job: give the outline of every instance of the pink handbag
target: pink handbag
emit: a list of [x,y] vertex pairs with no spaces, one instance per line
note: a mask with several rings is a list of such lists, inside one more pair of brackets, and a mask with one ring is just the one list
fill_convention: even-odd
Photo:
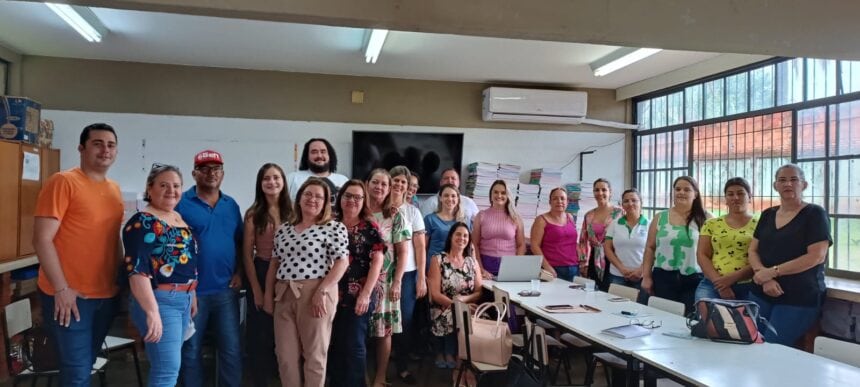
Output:
[[[480,305],[469,317],[471,321],[468,340],[470,345],[472,361],[504,367],[508,365],[512,352],[512,340],[509,325],[502,320],[507,313],[507,304],[487,302]],[[459,359],[467,359],[464,329],[460,329],[458,336]],[[495,308],[496,319],[485,318],[484,313]]]

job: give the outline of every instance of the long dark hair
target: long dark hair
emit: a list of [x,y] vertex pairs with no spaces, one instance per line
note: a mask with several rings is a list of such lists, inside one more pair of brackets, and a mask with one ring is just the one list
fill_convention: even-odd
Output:
[[320,138],[313,138],[309,140],[304,144],[304,146],[298,170],[303,171],[309,169],[309,148],[311,143],[317,141],[322,142],[326,146],[329,160],[329,172],[334,173],[337,169],[337,157],[335,151],[333,147],[326,139]]
[[458,228],[462,227],[466,229],[469,237],[468,242],[466,246],[463,251],[463,257],[472,256],[472,236],[471,231],[466,223],[462,222],[457,222],[452,225],[447,236],[444,248],[444,253],[449,253],[452,247],[452,241],[454,233]]
[[[335,214],[335,220],[342,222],[343,220],[343,214],[341,202],[343,196],[347,189],[354,186],[359,186],[362,190],[362,195],[366,197],[367,195],[367,190],[364,182],[357,179],[350,179],[339,189],[333,210]],[[371,215],[365,202],[362,200],[362,209],[358,217],[363,220],[370,219]]]
[[692,203],[691,210],[687,217],[686,222],[687,228],[694,221],[700,230],[706,219],[706,213],[703,204],[699,187],[697,181],[693,178],[689,176],[680,176],[675,179],[672,184],[673,190],[677,183],[681,180],[688,182],[692,186],[696,196]]
[[289,195],[285,173],[281,167],[274,163],[265,163],[258,171],[256,179],[255,194],[255,199],[253,204],[248,209],[245,214],[246,218],[250,216],[254,225],[256,234],[262,234],[270,223],[277,228],[278,224],[274,224],[274,219],[268,214],[268,204],[265,194],[262,189],[262,184],[265,173],[270,169],[274,169],[279,173],[283,183],[283,188],[277,198],[277,203],[281,222],[287,222],[290,218],[292,214],[292,204]]

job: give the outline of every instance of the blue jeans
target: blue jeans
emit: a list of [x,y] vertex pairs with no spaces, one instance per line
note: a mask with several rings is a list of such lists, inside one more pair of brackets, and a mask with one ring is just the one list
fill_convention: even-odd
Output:
[[219,386],[240,387],[242,378],[242,360],[240,344],[239,310],[237,292],[232,289],[225,289],[213,294],[197,295],[198,313],[193,319],[195,324],[196,332],[182,347],[182,367],[179,375],[185,387],[200,387],[207,384],[204,376],[201,356],[202,342],[211,322],[212,335],[217,342],[218,370],[217,368]]
[[413,317],[416,303],[417,270],[403,273],[401,285],[401,295],[400,304],[402,332],[392,336],[395,355],[395,364],[398,374],[408,370],[408,355],[411,351],[411,341]]
[[617,284],[641,290],[640,291],[637,300],[633,300],[639,303],[646,304],[647,302],[647,293],[643,292],[640,287],[642,281],[630,281],[622,276],[618,276],[614,275],[607,271],[605,274],[606,283],[608,289],[609,284]]
[[685,315],[689,314],[693,310],[695,292],[699,284],[704,277],[701,273],[696,273],[685,275],[676,270],[671,271],[658,268],[654,268],[652,272],[652,287],[655,296],[683,303],[685,306]]
[[[181,350],[184,340],[185,331],[189,326],[193,293],[157,289],[153,291],[158,307],[162,325],[162,335],[159,341],[155,343],[145,342],[145,349],[150,366],[148,386],[164,386],[171,387],[176,385],[181,363]],[[141,337],[145,337],[147,333],[147,318],[145,312],[135,298],[131,297],[129,308],[130,317],[140,333]]]
[[328,359],[327,369],[330,386],[348,386],[363,387],[367,385],[365,379],[367,350],[366,346],[370,316],[375,308],[376,295],[371,297],[371,302],[367,312],[360,316],[355,315],[354,306],[344,307],[338,306],[332,326],[332,334],[330,346],[331,353]]
[[445,355],[450,355],[456,358],[458,355],[458,341],[456,332],[453,332],[444,336],[435,336],[437,340],[437,349],[440,354]]
[[[712,282],[708,278],[703,278],[696,289],[695,294],[695,302],[697,302],[701,299],[706,298],[713,298],[717,299],[721,298],[718,291],[715,288]],[[745,283],[735,283],[730,287],[735,295],[735,299],[740,300],[746,300],[753,285],[752,281]]]
[[763,326],[759,326],[759,330],[763,333],[766,342],[792,346],[802,337],[817,320],[820,316],[821,308],[821,304],[814,306],[802,306],[782,304],[773,304],[757,296],[752,291],[749,295],[749,300],[756,302],[760,307],[760,315],[766,318],[775,329],[777,333],[775,334]]
[[552,266],[556,272],[558,278],[572,282],[574,277],[579,275],[579,265],[574,265],[570,266]]
[[68,327],[61,327],[54,319],[54,297],[40,292],[42,304],[43,322],[56,340],[60,366],[60,386],[90,386],[90,382],[92,367],[98,354],[101,350],[105,339],[118,307],[117,297],[102,299],[88,299],[78,298],[76,302],[80,317],[80,321],[75,321],[74,316]]

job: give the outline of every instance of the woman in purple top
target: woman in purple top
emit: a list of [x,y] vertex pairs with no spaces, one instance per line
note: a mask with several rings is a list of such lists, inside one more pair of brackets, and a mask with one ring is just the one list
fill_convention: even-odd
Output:
[[262,310],[265,291],[265,280],[273,250],[274,230],[281,224],[289,219],[292,214],[292,204],[286,184],[285,174],[281,167],[273,163],[266,163],[258,170],[255,188],[255,201],[245,214],[243,245],[243,260],[248,287],[251,292],[251,297],[247,297],[247,325],[246,336],[249,361],[255,366],[255,372],[251,373],[253,386],[267,386],[270,378],[276,375],[277,367],[275,362],[273,320],[271,316]]
[[498,274],[501,256],[523,255],[526,250],[523,226],[522,220],[516,211],[509,191],[504,180],[496,180],[491,186],[490,191],[491,207],[479,212],[473,220],[473,237],[476,242],[474,256],[480,258],[479,262],[484,279],[491,279]]
[[557,187],[550,191],[550,211],[541,215],[535,220],[531,232],[531,249],[534,254],[543,256],[543,269],[548,271],[556,277],[569,281],[579,275],[579,258],[577,250],[577,232],[574,221],[571,215],[565,212],[568,204],[568,198],[565,188]]

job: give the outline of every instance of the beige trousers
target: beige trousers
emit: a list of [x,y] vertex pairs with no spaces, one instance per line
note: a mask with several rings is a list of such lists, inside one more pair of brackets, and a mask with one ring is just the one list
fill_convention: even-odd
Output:
[[[283,387],[323,387],[325,382],[327,355],[331,334],[332,325],[336,308],[337,284],[331,285],[326,302],[327,314],[320,318],[313,317],[312,308],[312,299],[323,279],[312,280],[284,281],[280,280],[275,284],[274,323],[275,351],[277,355],[280,378]],[[303,357],[304,361],[303,367],[301,361]]]

